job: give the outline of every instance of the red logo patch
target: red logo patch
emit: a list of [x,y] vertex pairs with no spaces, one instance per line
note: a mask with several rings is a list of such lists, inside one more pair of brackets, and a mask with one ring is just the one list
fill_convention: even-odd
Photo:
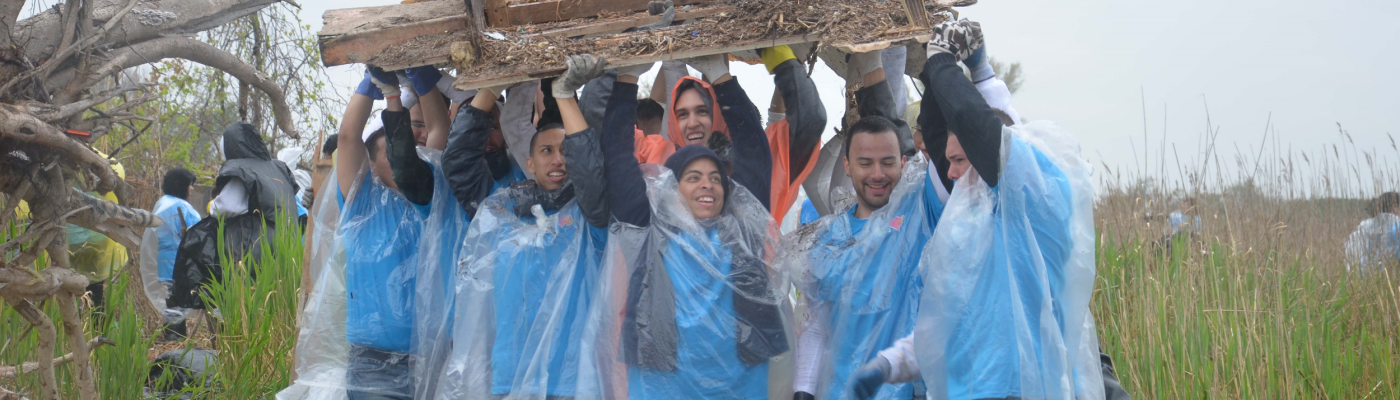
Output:
[[895,218],[891,220],[890,224],[890,228],[897,231],[901,228],[902,224],[903,217],[901,216]]
[[562,226],[572,225],[572,218],[570,215],[561,216],[563,217],[559,219],[559,225]]

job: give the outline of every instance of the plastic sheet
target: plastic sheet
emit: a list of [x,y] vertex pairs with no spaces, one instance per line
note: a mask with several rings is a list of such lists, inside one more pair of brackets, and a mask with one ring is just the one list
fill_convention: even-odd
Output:
[[606,230],[589,226],[576,202],[570,201],[553,213],[537,205],[525,210],[516,203],[528,197],[522,189],[513,187],[495,193],[482,203],[462,244],[455,283],[455,329],[449,334],[454,345],[442,372],[436,399],[544,399],[548,396],[574,397],[583,347],[582,336],[598,278]]
[[303,313],[297,348],[297,381],[278,395],[280,399],[340,399],[352,392],[367,395],[409,399],[413,394],[413,348],[414,310],[420,238],[428,214],[427,207],[415,206],[398,192],[387,188],[371,174],[367,166],[358,173],[360,177],[341,203],[335,173],[329,178],[323,192],[333,196],[319,196],[314,212],[316,220],[311,262],[318,273]]
[[850,178],[847,174],[842,161],[844,144],[842,135],[836,135],[825,143],[821,148],[815,165],[803,184],[805,192],[820,216],[830,215],[855,203],[854,192]]
[[681,198],[672,172],[656,164],[642,165],[652,210],[651,226],[641,227],[617,223],[611,225],[598,297],[587,322],[583,353],[592,361],[580,366],[579,397],[598,397],[606,399],[791,399],[791,333],[787,328],[791,322],[790,283],[786,274],[769,266],[777,246],[777,228],[767,210],[742,186],[735,184],[719,217],[704,221],[696,221]]
[[[798,277],[797,286],[807,307],[798,347],[798,383],[795,389],[813,394],[821,399],[844,399],[848,393],[845,389],[852,373],[883,350],[913,332],[923,283],[919,273],[920,256],[933,230],[932,216],[924,202],[928,168],[922,161],[912,160],[906,164],[889,203],[863,220],[853,218],[854,206],[832,213],[786,237],[781,266]],[[910,399],[914,391],[914,383],[884,385],[874,399]]]
[[[254,261],[260,259],[262,247],[259,243],[265,231],[267,237],[274,237],[276,228],[266,222],[261,214],[250,213],[226,218],[204,218],[187,229],[180,242],[176,255],[173,274],[174,282],[168,302],[169,307],[205,309],[200,293],[206,284],[223,278],[220,252],[226,252],[231,260],[241,260],[250,255]],[[218,246],[219,234],[222,229],[224,248]]]
[[930,399],[968,399],[1014,397],[1044,399],[1102,399],[1104,395],[1094,320],[1088,309],[1095,274],[1092,204],[1094,187],[1086,165],[1078,155],[1077,140],[1052,123],[1036,122],[1018,128],[1003,128],[1002,167],[998,188],[990,188],[974,172],[958,180],[932,239],[923,253],[925,287],[914,337],[915,353]]
[[1400,216],[1383,212],[1375,217],[1362,221],[1354,232],[1349,235],[1344,247],[1347,271],[1364,273],[1370,270],[1379,268],[1387,262],[1393,262],[1400,254]]

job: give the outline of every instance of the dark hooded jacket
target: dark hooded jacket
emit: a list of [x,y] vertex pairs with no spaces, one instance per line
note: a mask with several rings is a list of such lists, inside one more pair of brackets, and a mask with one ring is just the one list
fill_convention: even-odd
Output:
[[298,187],[288,166],[272,158],[265,143],[252,125],[246,122],[240,121],[227,127],[223,133],[224,151],[227,160],[222,167],[215,181],[213,193],[216,197],[233,178],[240,178],[247,187],[249,212],[260,212],[267,221],[274,222],[278,211],[296,212],[295,196]]

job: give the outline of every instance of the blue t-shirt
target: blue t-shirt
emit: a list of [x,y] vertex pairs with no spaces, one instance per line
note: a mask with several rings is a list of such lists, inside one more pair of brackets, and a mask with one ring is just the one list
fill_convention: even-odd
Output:
[[173,281],[173,272],[175,259],[184,230],[198,222],[201,218],[196,209],[184,199],[168,195],[164,195],[159,199],[154,208],[157,216],[163,220],[163,225],[155,229],[159,245],[157,256],[158,279],[165,282]]
[[[921,204],[897,204],[892,202],[886,207],[900,207],[893,214],[896,218],[880,219],[889,224],[867,234],[880,237],[862,237],[870,220],[856,217],[857,206],[841,216],[845,223],[832,223],[807,258],[814,264],[812,271],[818,275],[813,300],[825,303],[831,308],[828,325],[825,367],[831,368],[831,375],[822,377],[828,386],[821,388],[826,398],[841,399],[847,394],[846,387],[852,373],[894,342],[913,333],[923,282],[919,269],[921,251],[931,236],[937,215],[942,208],[935,191],[928,190],[932,182],[926,177],[914,194]],[[914,393],[913,383],[883,386],[873,399],[909,399]],[[923,228],[905,225],[909,222],[925,224]]]
[[814,222],[820,219],[820,215],[809,198],[805,199],[801,207],[800,216],[800,224],[805,225]]
[[[734,399],[759,399],[768,397],[768,362],[749,367],[739,359],[735,337],[737,325],[733,303],[733,289],[723,277],[729,274],[732,267],[728,250],[702,262],[693,257],[699,240],[710,240],[709,248],[723,249],[717,230],[708,229],[707,238],[699,239],[683,234],[670,242],[662,255],[674,288],[678,337],[676,372],[655,370],[634,366],[628,366],[629,398],[633,400]],[[707,270],[706,264],[716,269],[719,276]]]
[[[1064,269],[1072,244],[1069,235],[1069,223],[1072,212],[1068,201],[1045,201],[1046,198],[1071,199],[1072,193],[1068,178],[1049,159],[1026,143],[1013,137],[1010,160],[1035,160],[1043,182],[1019,182],[1027,178],[1003,173],[996,191],[1002,203],[1024,201],[1027,215],[1004,216],[1002,208],[995,209],[993,217],[993,243],[987,263],[981,270],[965,311],[947,345],[947,362],[949,397],[955,399],[997,398],[1022,396],[1017,322],[1011,313],[1013,301],[1021,303],[1025,318],[1023,329],[1028,329],[1032,346],[1039,359],[1042,325],[1054,323],[1064,332],[1063,312],[1057,304],[1053,309],[1053,321],[1041,321],[1042,298],[1060,299],[1065,276]],[[1044,264],[1051,293],[1044,293],[1038,274],[1030,272],[1038,262]],[[1041,259],[1035,261],[1032,249],[1038,249]],[[1004,189],[1009,187],[1021,193],[1007,193]],[[1015,282],[1016,292],[1011,291],[1010,282]]]
[[[496,244],[496,271],[494,275],[496,334],[492,349],[492,395],[518,394],[539,395],[542,387],[548,396],[573,397],[577,382],[584,322],[580,315],[587,315],[601,267],[601,257],[608,233],[606,229],[589,225],[577,205],[572,205],[563,210],[546,213],[557,218],[554,228],[533,244],[517,240],[504,240]],[[551,351],[544,363],[545,371],[533,370],[541,367],[536,351],[546,345]],[[560,261],[573,245],[587,246],[577,249],[573,262]],[[534,225],[537,219],[531,216],[521,218],[524,223]],[[547,382],[516,382],[517,379],[536,379]],[[542,304],[548,298],[553,304]]]
[[342,209],[340,227],[346,254],[345,278],[347,294],[346,305],[346,339],[351,344],[404,354],[409,353],[412,335],[417,254],[424,218],[428,215],[429,206],[412,204],[401,194],[374,181],[371,174],[365,174],[357,188],[353,202],[347,206],[338,186],[336,190],[338,203]]

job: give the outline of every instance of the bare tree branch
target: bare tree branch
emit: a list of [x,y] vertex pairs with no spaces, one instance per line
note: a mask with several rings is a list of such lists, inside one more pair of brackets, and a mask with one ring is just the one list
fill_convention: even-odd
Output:
[[[15,377],[20,374],[27,374],[36,370],[40,367],[38,362],[26,362],[17,366],[0,366],[0,379],[10,379]],[[89,353],[102,346],[111,345],[115,345],[115,342],[105,337],[97,337],[88,341],[85,347]],[[52,362],[56,366],[61,366],[70,362],[74,359],[74,353],[70,353],[58,358],[54,358]]]
[[[182,0],[178,1],[146,2],[132,13],[121,19],[118,25],[104,35],[98,47],[122,47],[172,35],[189,35],[210,29],[256,12],[280,0]],[[62,17],[56,10],[49,10],[17,23],[15,42],[24,48],[24,52],[30,60],[46,60],[59,51],[60,47]],[[94,21],[110,21],[127,4],[127,0],[90,0],[95,5],[90,9]]]
[[100,193],[112,190],[119,179],[113,170],[109,161],[76,140],[69,137],[60,129],[41,120],[24,110],[8,104],[0,104],[0,137],[16,140],[23,143],[41,146],[47,150],[58,152],[64,162],[91,173],[99,178],[96,188]]
[[292,138],[301,138],[294,128],[291,109],[287,104],[284,92],[273,80],[231,54],[206,43],[194,39],[181,37],[169,37],[141,43],[116,52],[111,61],[95,70],[93,77],[85,86],[95,85],[104,76],[135,66],[170,58],[181,58],[221,70],[259,89],[270,98],[279,129]]
[[142,91],[157,85],[150,83],[135,83],[122,86],[118,88],[109,90],[87,99],[61,106],[56,112],[48,114],[42,114],[38,117],[48,122],[60,121],[79,114],[92,107],[101,104],[130,92],[137,91]]
[[[138,4],[141,0],[129,0],[129,3],[97,31],[70,45],[61,47],[59,52],[36,68],[30,70],[15,77],[0,88],[0,93],[8,92],[16,84],[32,77],[38,77],[42,80],[47,78],[49,74],[61,63],[74,54],[97,44],[104,36],[110,30]],[[73,16],[74,20],[78,18],[77,14]]]

